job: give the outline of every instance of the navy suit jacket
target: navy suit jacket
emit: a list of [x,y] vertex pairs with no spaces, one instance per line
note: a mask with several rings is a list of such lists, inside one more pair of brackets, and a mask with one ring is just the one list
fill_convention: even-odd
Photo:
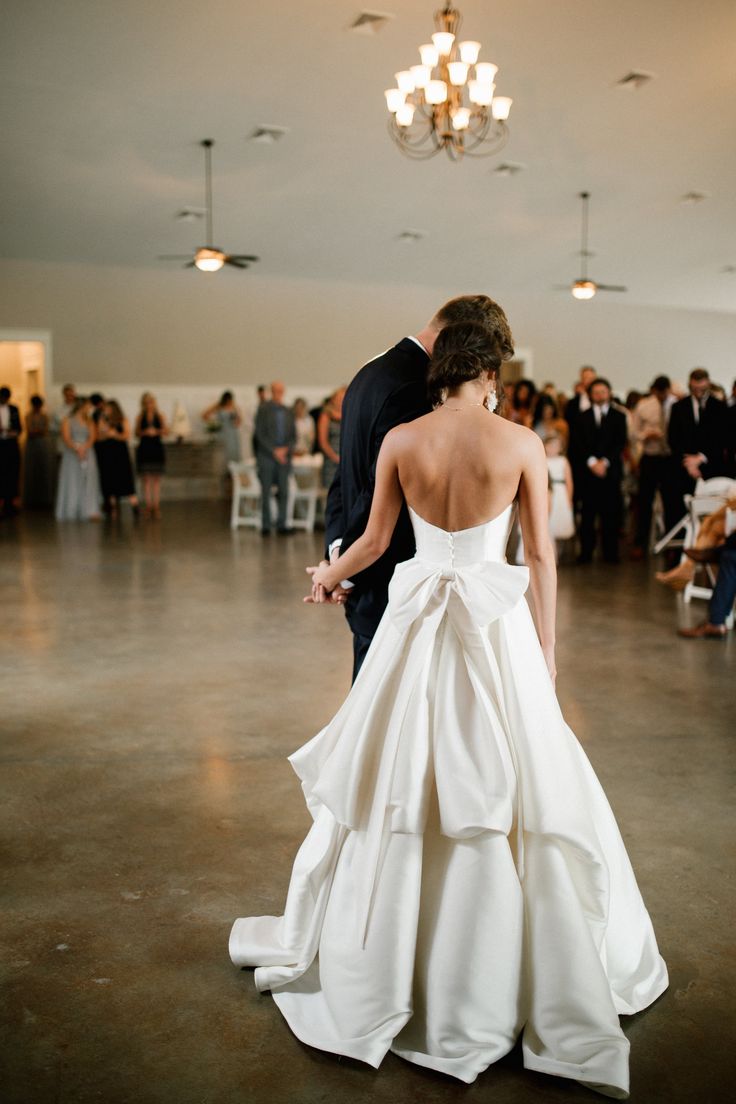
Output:
[[[364,366],[349,385],[343,402],[339,466],[328,494],[325,517],[327,547],[337,538],[342,538],[342,553],[366,530],[374,489],[377,458],[384,436],[394,427],[431,412],[431,405],[427,396],[426,372],[430,357],[413,339],[405,338],[398,344]],[[389,582],[397,564],[412,557],[416,550],[408,509],[403,505],[389,548],[377,562],[353,578],[355,585],[346,604],[346,615],[353,633],[372,637],[387,606]]]

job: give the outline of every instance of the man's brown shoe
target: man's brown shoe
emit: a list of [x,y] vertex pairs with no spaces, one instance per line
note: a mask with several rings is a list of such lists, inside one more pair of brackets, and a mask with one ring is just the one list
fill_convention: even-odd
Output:
[[720,561],[721,551],[724,546],[721,545],[717,546],[713,546],[700,549],[697,548],[685,549],[685,554],[688,558],[697,563],[717,563]]
[[724,640],[727,633],[726,625],[714,625],[710,623],[703,623],[702,625],[687,629],[678,629],[678,636],[690,639],[713,639]]

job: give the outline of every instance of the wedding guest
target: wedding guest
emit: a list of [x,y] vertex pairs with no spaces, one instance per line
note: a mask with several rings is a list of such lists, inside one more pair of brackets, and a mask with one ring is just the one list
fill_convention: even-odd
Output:
[[61,425],[61,436],[63,448],[56,498],[55,516],[58,521],[77,520],[100,520],[100,486],[94,445],[96,437],[96,428],[91,418],[92,408],[88,398],[78,396],[73,403],[71,413],[63,418]]
[[241,412],[237,406],[232,391],[226,390],[222,394],[219,400],[206,409],[202,414],[202,419],[206,424],[218,426],[220,431],[224,450],[226,463],[233,462],[239,463],[242,459],[242,445],[240,429],[243,420]]
[[142,478],[146,517],[161,518],[160,495],[161,477],[165,470],[166,460],[163,438],[168,432],[166,420],[159,410],[154,395],[146,391],[141,398],[141,408],[136,420],[135,434],[139,442],[136,449],[136,465],[138,473]]
[[[270,397],[268,389],[265,385],[258,385],[256,389],[257,393],[256,410],[253,422],[253,427],[255,427],[255,419],[259,411],[263,404],[269,401]],[[256,456],[257,450],[255,428],[253,428],[253,432],[251,436],[252,455]]]
[[295,422],[296,442],[294,450],[294,456],[304,456],[312,453],[316,435],[314,421],[309,412],[308,405],[304,398],[297,398],[292,407]]
[[567,422],[559,414],[556,400],[543,391],[538,396],[534,409],[534,430],[544,442],[550,434],[556,436],[560,439],[561,451],[565,451],[569,435],[569,428]]
[[340,437],[341,431],[342,408],[346,387],[341,387],[332,394],[320,413],[317,425],[317,438],[320,450],[323,454],[324,460],[322,471],[322,485],[329,489],[339,464]]
[[573,397],[567,402],[564,415],[569,427],[568,457],[572,468],[574,485],[574,501],[576,512],[580,510],[587,469],[579,434],[579,420],[581,415],[591,407],[588,389],[597,376],[595,369],[587,364],[579,369],[579,377],[574,386]]
[[513,408],[513,402],[515,387],[515,383],[510,380],[506,380],[502,385],[502,391],[500,404],[496,412],[508,420],[512,420],[511,415]]
[[710,390],[711,396],[721,402],[726,403],[727,399],[726,391],[724,387],[711,381]]
[[678,564],[669,571],[656,573],[656,580],[676,591],[683,591],[688,583],[694,580],[698,564],[718,563],[721,549],[730,530],[728,523],[729,513],[736,514],[736,494],[712,514],[706,516],[701,522],[692,547],[684,550],[685,556]]
[[659,491],[664,511],[664,527],[666,533],[675,525],[682,515],[679,473],[673,460],[668,441],[668,428],[671,411],[675,401],[669,377],[661,375],[651,385],[650,394],[640,399],[632,413],[631,436],[639,455],[638,513],[633,546],[631,552],[632,558],[640,559],[648,553],[655,494]]
[[261,404],[257,412],[254,433],[257,472],[262,492],[262,536],[270,534],[272,526],[271,509],[271,488],[277,487],[278,503],[277,529],[279,534],[288,535],[294,531],[287,525],[288,494],[291,463],[296,436],[293,411],[283,404],[285,385],[281,382],[274,382],[271,386],[271,400]]
[[130,425],[119,404],[114,400],[109,400],[105,403],[98,425],[98,439],[96,443],[103,499],[112,517],[117,516],[120,499],[127,499],[133,511],[135,517],[139,517],[139,507],[129,447],[131,435]]
[[591,406],[578,417],[576,431],[581,452],[585,457],[585,471],[583,475],[581,528],[580,533],[581,548],[578,563],[591,563],[596,542],[596,521],[600,522],[600,531],[604,561],[608,563],[619,563],[618,546],[623,504],[621,486],[623,471],[622,456],[627,440],[626,416],[612,405],[610,383],[602,378],[596,378],[588,389]]
[[527,379],[522,379],[516,382],[511,403],[511,409],[508,416],[510,421],[531,428],[533,423],[533,412],[536,395],[536,388],[533,382]]
[[550,490],[550,506],[549,519],[550,533],[555,544],[556,560],[559,560],[560,545],[575,536],[575,526],[573,510],[573,484],[571,468],[567,459],[563,454],[563,440],[558,434],[551,432],[544,439]]
[[724,474],[727,466],[726,454],[728,429],[728,414],[726,405],[710,395],[710,379],[706,368],[696,368],[689,375],[689,395],[674,404],[671,409],[668,432],[668,441],[679,477],[678,500],[680,515],[684,513],[683,495],[692,494],[697,479],[707,479]]
[[736,530],[727,537],[720,556],[718,574],[709,604],[709,616],[707,621],[691,629],[682,629],[678,631],[681,637],[692,639],[725,639],[727,632],[726,620],[733,611],[736,598]]
[[29,508],[48,508],[53,505],[56,462],[50,434],[50,421],[44,409],[44,400],[40,395],[33,395],[30,401],[30,408],[25,419],[26,441],[23,462],[23,505]]
[[96,392],[89,395],[89,400],[92,409],[91,418],[95,425],[97,426],[104,413],[105,400],[103,394]]
[[10,516],[16,512],[20,466],[20,453],[18,439],[22,430],[21,418],[18,408],[10,402],[11,392],[9,387],[3,385],[0,389],[0,506],[3,516]]

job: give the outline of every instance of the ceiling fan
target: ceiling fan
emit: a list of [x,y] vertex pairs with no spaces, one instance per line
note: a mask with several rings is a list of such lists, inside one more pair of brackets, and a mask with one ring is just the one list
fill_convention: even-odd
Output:
[[259,260],[258,256],[242,254],[229,254],[211,244],[213,240],[212,170],[211,164],[213,139],[205,139],[200,143],[205,152],[205,205],[207,245],[197,248],[194,254],[160,256],[158,260],[178,260],[187,262],[183,267],[188,268],[195,267],[202,272],[214,272],[220,270],[225,264],[242,269],[248,268],[250,264]]
[[582,259],[582,275],[570,285],[559,285],[558,290],[569,290],[576,299],[583,300],[592,299],[598,291],[624,292],[628,290],[625,286],[604,284],[596,282],[589,278],[587,272],[587,260],[592,254],[588,250],[588,202],[591,194],[587,192],[582,192],[578,195],[582,202],[582,213],[581,246],[580,255]]

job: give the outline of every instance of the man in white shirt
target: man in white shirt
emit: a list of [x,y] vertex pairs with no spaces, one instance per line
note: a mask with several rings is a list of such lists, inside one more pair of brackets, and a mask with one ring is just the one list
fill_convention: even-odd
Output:
[[652,382],[650,393],[639,401],[632,414],[631,429],[632,440],[640,449],[638,508],[636,532],[631,554],[633,559],[641,559],[648,553],[654,497],[658,490],[663,502],[665,532],[669,531],[680,519],[682,510],[679,475],[670,450],[667,435],[671,408],[676,400],[672,392],[670,379],[666,376],[659,376]]

